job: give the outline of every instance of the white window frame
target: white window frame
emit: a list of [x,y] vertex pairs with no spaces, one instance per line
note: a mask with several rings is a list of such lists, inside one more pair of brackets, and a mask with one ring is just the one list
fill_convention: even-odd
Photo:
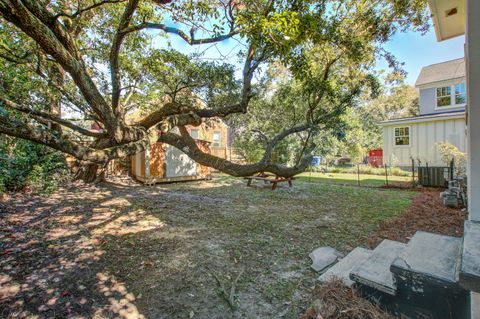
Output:
[[[190,129],[190,136],[194,139],[199,139],[200,137],[200,133],[199,129]],[[192,134],[192,133],[194,130],[197,134],[197,135],[195,138]]]
[[[221,145],[221,139],[222,139],[221,135],[221,131],[214,131],[212,135],[212,146],[215,147],[220,147]],[[218,141],[215,141],[215,134],[218,134],[219,138]]]
[[[412,130],[411,126],[407,125],[402,125],[404,126],[397,126],[393,127],[393,146],[397,148],[411,147]],[[396,140],[395,131],[398,127],[398,129],[403,128],[408,128],[409,133],[408,138],[409,138],[409,143],[406,145],[396,145]],[[408,136],[400,136],[402,137],[406,137]]]
[[[439,85],[434,87],[435,94],[434,107],[435,110],[442,110],[456,108],[463,107],[467,104],[465,103],[459,104],[455,104],[456,100],[456,85],[460,84],[464,84],[465,86],[465,97],[467,100],[466,83],[464,82],[456,82],[458,83],[451,84]],[[437,94],[437,90],[438,88],[442,88],[445,87],[450,87],[450,105],[444,106],[438,106],[437,103],[438,96]]]
[[[457,103],[456,102],[456,97],[457,95],[456,90],[456,86],[459,85],[463,84],[464,88],[464,92],[463,94],[465,97],[465,101],[468,101],[467,100],[467,93],[466,88],[467,90],[466,84],[465,82],[461,82],[453,85],[453,102]],[[455,104],[456,107],[463,106],[467,105],[466,104],[466,102],[465,103]]]

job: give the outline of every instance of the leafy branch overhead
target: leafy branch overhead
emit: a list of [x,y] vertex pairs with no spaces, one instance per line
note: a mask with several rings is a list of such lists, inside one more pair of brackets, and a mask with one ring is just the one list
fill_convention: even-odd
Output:
[[[381,47],[395,32],[410,28],[425,30],[428,17],[425,12],[425,1],[390,0],[386,1],[348,0],[314,1],[242,1],[236,0],[214,1],[94,0],[84,1],[64,0],[58,1],[0,0],[0,133],[33,141],[72,155],[83,164],[78,177],[91,182],[110,160],[133,154],[159,141],[181,148],[195,161],[237,176],[268,170],[282,176],[291,176],[303,170],[315,145],[314,138],[321,131],[332,127],[348,106],[354,105],[359,95],[367,89],[375,92],[376,84],[373,68],[376,57],[384,56],[395,69],[399,64]],[[249,106],[261,107],[266,104],[282,104],[283,112],[274,111],[268,121],[282,124],[263,136],[266,149],[258,163],[239,165],[204,153],[194,146],[184,127],[190,125],[196,126],[213,118],[234,120],[249,112]],[[296,159],[291,167],[272,161],[272,150],[286,138],[300,138]],[[205,60],[201,53],[190,55],[183,54],[184,46],[197,46],[205,50],[214,45],[221,58],[234,54],[238,64]],[[104,130],[100,133],[83,127],[71,119],[75,117],[96,121]],[[283,70],[282,76],[276,79],[269,71],[277,67]],[[143,117],[135,122],[130,119],[130,113],[140,111]],[[289,89],[295,96],[280,97]],[[173,127],[180,127],[180,134],[174,133]]]

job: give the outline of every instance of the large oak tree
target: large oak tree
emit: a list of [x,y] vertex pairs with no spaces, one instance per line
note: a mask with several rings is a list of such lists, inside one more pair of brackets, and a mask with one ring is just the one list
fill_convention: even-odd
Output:
[[[382,49],[382,45],[397,31],[412,27],[423,30],[426,26],[425,0],[326,0],[320,1],[278,0],[219,0],[215,1],[189,0],[0,0],[0,133],[40,143],[74,156],[83,165],[77,177],[93,182],[109,160],[133,154],[158,141],[175,146],[200,163],[236,176],[245,176],[261,171],[268,171],[281,176],[291,176],[303,171],[309,160],[315,134],[335,121],[361,92],[366,87],[375,83],[372,71],[377,58],[382,55],[393,67],[397,66],[392,56]],[[262,81],[254,78],[269,75],[263,65],[281,65],[294,85],[298,98],[282,101],[286,112],[273,112],[269,121],[279,124],[277,132],[267,134],[259,130],[257,135],[265,146],[265,152],[259,162],[241,165],[202,152],[188,134],[185,125],[198,125],[213,118],[224,118],[238,114],[248,114],[249,105],[259,94],[268,95],[268,85],[258,89]],[[233,66],[218,62],[206,62],[197,56],[187,56],[169,44],[171,37],[177,37],[190,46],[214,45],[223,41],[238,41],[240,48],[238,55],[243,68],[239,79]],[[294,135],[302,138],[298,160],[290,167],[272,161],[272,152],[279,142]],[[95,121],[104,129],[100,132],[88,129],[65,117],[64,113],[80,114],[82,118]],[[133,109],[142,110],[143,118],[137,121],[128,121],[128,113]],[[232,50],[227,46],[219,46],[218,50]]]

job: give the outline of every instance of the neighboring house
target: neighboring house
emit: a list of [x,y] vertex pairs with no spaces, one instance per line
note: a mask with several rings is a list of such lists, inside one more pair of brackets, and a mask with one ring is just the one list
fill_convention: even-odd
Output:
[[197,127],[193,127],[189,128],[190,135],[195,139],[205,140],[211,143],[210,147],[212,155],[218,156],[227,159],[228,149],[230,146],[230,139],[229,141],[230,129],[224,122],[220,120],[212,120]]
[[204,123],[198,127],[193,127],[189,129],[190,135],[194,138],[205,140],[210,142],[210,151],[212,155],[235,162],[244,162],[244,160],[232,146],[234,138],[231,128],[221,120],[217,119]]
[[383,130],[383,155],[384,163],[401,167],[411,167],[413,158],[417,165],[420,160],[423,166],[426,162],[431,166],[443,166],[447,163],[442,162],[441,156],[437,148],[437,143],[448,142],[454,145],[462,152],[466,152],[466,133],[465,110],[467,101],[466,86],[466,71],[464,58],[423,67],[415,85],[419,90],[420,95],[419,102],[420,106],[419,116],[394,119],[382,122]]

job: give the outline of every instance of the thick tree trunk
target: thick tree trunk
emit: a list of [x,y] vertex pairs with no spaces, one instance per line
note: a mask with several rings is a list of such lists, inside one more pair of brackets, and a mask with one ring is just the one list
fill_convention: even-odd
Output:
[[75,180],[81,180],[85,182],[86,183],[97,183],[105,180],[105,169],[98,164],[94,163],[87,163],[85,164],[80,164],[75,174]]

